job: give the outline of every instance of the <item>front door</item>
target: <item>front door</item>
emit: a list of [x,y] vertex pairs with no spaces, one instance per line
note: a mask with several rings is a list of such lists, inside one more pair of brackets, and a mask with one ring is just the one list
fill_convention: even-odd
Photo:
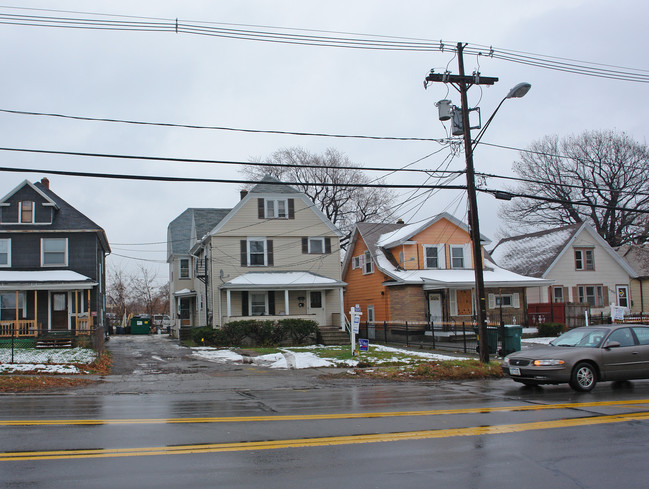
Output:
[[51,300],[51,326],[52,330],[69,330],[68,319],[67,292],[58,292],[56,293],[52,293]]
[[442,306],[442,298],[440,293],[429,293],[429,306],[430,322],[431,326],[440,326],[443,319]]

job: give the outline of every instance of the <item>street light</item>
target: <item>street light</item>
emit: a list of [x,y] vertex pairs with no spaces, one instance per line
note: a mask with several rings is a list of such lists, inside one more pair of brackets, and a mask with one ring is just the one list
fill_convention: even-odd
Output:
[[[470,213],[469,217],[470,233],[473,252],[476,290],[477,314],[479,338],[480,361],[484,363],[489,362],[489,352],[486,319],[486,303],[483,268],[482,252],[480,242],[480,236],[475,179],[475,172],[473,162],[473,152],[488,127],[505,100],[512,98],[521,98],[530,90],[531,84],[523,82],[515,85],[502,100],[479,133],[475,140],[471,140],[465,83],[460,85],[462,100],[462,115],[464,132],[465,152],[467,168],[467,187]],[[460,75],[464,77],[464,67],[460,57]]]

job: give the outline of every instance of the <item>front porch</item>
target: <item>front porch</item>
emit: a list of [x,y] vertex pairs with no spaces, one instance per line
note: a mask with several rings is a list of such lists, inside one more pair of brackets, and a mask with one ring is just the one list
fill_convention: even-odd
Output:
[[28,319],[22,320],[0,320],[0,338],[9,338],[32,337],[36,338],[44,336],[54,332],[67,333],[76,336],[85,335],[89,335],[93,333],[94,325],[93,316],[88,317],[72,317],[72,330],[52,330],[45,328],[35,320]]

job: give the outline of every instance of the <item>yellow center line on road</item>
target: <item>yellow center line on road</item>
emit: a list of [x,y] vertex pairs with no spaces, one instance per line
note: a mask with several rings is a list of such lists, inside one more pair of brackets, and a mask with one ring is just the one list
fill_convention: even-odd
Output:
[[609,401],[576,403],[544,404],[492,407],[484,407],[452,409],[387,412],[316,414],[312,415],[291,415],[228,417],[161,418],[149,419],[145,418],[125,419],[70,419],[48,420],[0,420],[0,426],[45,426],[68,425],[118,425],[141,424],[171,424],[194,423],[231,423],[250,422],[326,420],[393,417],[450,415],[461,414],[484,414],[502,412],[534,411],[564,409],[576,409],[610,407],[633,407],[645,405],[649,405],[649,399],[641,400]]
[[166,447],[154,447],[111,449],[69,450],[0,453],[0,461],[32,461],[41,460],[124,457],[162,455],[180,455],[243,451],[252,451],[289,448],[301,448],[402,441],[448,438],[453,437],[490,435],[514,433],[537,430],[578,427],[614,423],[649,420],[649,412],[615,415],[514,424],[434,430],[415,431],[395,433],[358,435],[250,442],[186,445]]

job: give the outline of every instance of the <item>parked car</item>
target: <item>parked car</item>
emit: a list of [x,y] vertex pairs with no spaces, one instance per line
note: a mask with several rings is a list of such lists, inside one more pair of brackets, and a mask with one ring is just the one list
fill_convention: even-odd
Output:
[[649,326],[619,324],[576,328],[561,335],[546,346],[534,347],[513,353],[505,357],[502,367],[504,373],[517,382],[530,385],[568,383],[575,390],[584,392],[592,390],[598,381],[613,381],[649,378]]

